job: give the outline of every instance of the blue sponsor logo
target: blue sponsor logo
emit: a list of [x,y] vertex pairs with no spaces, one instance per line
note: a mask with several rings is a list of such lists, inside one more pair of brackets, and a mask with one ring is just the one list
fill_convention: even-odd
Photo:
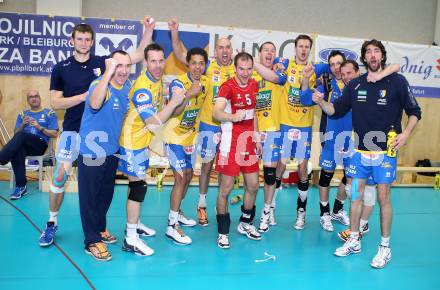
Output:
[[343,48],[325,48],[327,49],[322,49],[318,54],[321,61],[326,62],[328,61],[328,57],[331,52],[335,50],[339,50],[340,51],[345,55],[346,59],[353,60],[357,61],[357,60],[359,57],[357,53],[351,50],[350,50]]

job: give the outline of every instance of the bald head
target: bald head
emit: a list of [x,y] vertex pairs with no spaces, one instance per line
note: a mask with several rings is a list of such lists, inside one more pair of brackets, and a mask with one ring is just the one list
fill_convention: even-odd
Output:
[[27,101],[32,110],[35,110],[40,109],[41,105],[41,100],[39,92],[36,90],[30,90],[27,94]]
[[216,44],[215,51],[215,56],[216,60],[220,65],[225,66],[230,65],[232,61],[232,51],[233,53],[231,41],[227,38],[223,37],[218,39]]

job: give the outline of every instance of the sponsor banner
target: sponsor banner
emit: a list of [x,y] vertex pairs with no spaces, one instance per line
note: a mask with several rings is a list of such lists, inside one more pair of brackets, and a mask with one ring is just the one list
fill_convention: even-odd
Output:
[[[79,23],[86,23],[91,25],[95,33],[95,44],[91,52],[97,55],[107,55],[116,50],[120,49],[130,52],[135,50],[142,37],[143,25],[138,21],[91,18],[83,19],[76,17],[68,17],[10,13],[0,13],[0,74],[12,74],[46,76],[50,75],[53,67],[57,63],[73,55],[73,47],[70,40],[73,27]],[[141,64],[137,68],[133,68],[133,73],[140,73]]]
[[[411,87],[412,92],[416,97],[435,98],[440,98],[440,48],[424,45],[407,44],[382,41],[387,51],[387,63],[399,63],[401,67],[401,72],[407,79]],[[332,50],[339,49],[350,59],[355,59],[365,71],[360,60],[361,48],[364,39],[359,39],[324,36],[319,35],[316,40],[315,62],[327,62],[327,57]]]

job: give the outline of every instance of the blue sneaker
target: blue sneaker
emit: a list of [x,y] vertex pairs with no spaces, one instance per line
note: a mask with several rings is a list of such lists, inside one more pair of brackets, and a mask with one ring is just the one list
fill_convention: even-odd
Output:
[[43,247],[49,246],[53,243],[55,235],[56,232],[58,227],[56,226],[54,222],[47,222],[45,231],[44,231],[40,237],[39,241],[39,245]]
[[16,187],[13,193],[10,194],[10,198],[11,200],[15,200],[19,199],[23,196],[27,194],[27,190],[26,186],[22,187]]

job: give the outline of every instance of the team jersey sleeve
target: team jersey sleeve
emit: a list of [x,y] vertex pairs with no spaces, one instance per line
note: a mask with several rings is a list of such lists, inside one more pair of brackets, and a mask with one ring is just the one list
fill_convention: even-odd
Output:
[[335,111],[334,115],[331,116],[334,118],[341,117],[345,115],[351,109],[352,105],[352,96],[354,93],[353,84],[355,84],[355,82],[351,81],[344,89],[341,97],[335,100],[333,104]]
[[[300,94],[300,101],[302,105],[307,106],[312,106],[317,104],[312,101],[313,90],[309,88],[307,90],[303,91],[301,89]],[[322,93],[324,92],[324,88],[321,86],[320,85],[317,89],[318,91]]]
[[64,82],[61,76],[60,66],[59,65],[55,65],[51,74],[50,85],[50,90],[63,91],[64,89]]
[[227,84],[225,83],[221,85],[219,89],[217,99],[220,98],[222,98],[228,101],[230,101],[232,97],[232,88]]
[[405,77],[401,76],[403,75],[398,75],[398,79],[397,92],[398,94],[406,114],[409,116],[415,115],[420,121],[421,117],[421,108],[420,108],[416,99],[411,91],[411,89],[408,82]]
[[152,100],[153,97],[151,92],[148,89],[142,88],[135,91],[134,92],[131,99],[133,103],[134,106],[138,112],[143,121],[145,122],[156,113],[156,111],[153,105]]
[[169,100],[171,100],[176,89],[184,89],[184,83],[177,79],[175,79],[170,83],[169,88]]
[[23,123],[24,113],[25,112],[20,112],[17,117],[15,126],[14,131]]
[[330,68],[328,64],[326,63],[321,63],[317,64],[313,64],[316,77],[317,78],[319,78],[322,74],[327,73],[331,74]]
[[284,72],[280,70],[279,70],[275,72],[279,79],[278,84],[279,85],[284,85],[286,83],[287,79],[287,74]]
[[[100,111],[100,107],[99,109],[95,109],[90,106],[90,98],[92,95],[100,79],[101,78],[98,78],[91,83],[88,90],[86,98],[86,108],[92,113],[96,113]],[[104,103],[108,100],[110,93],[108,89],[107,90],[105,98]]]
[[274,60],[274,64],[282,63],[281,64],[283,65],[285,70],[287,70],[287,69],[289,65],[289,59],[285,58],[277,57]]
[[46,129],[53,130],[58,130],[58,121],[56,113],[51,109],[49,110],[48,111],[48,117],[49,121],[48,124],[48,128]]

